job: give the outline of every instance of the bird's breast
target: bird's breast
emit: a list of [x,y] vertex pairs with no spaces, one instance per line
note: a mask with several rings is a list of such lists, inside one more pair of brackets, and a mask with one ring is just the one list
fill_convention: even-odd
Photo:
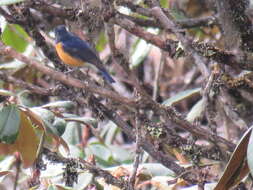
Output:
[[74,67],[83,66],[84,66],[85,63],[82,61],[74,57],[74,55],[70,55],[68,52],[64,51],[63,46],[61,42],[60,42],[55,45],[56,51],[61,60],[66,64]]

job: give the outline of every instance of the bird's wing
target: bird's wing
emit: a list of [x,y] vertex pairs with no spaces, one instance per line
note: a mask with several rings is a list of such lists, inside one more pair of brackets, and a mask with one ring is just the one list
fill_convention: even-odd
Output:
[[67,40],[62,42],[64,51],[65,51],[71,55],[72,56],[83,61],[84,62],[86,62],[97,65],[100,61],[99,59],[94,52],[93,52],[88,44],[80,39],[73,36],[71,40]]
[[92,64],[96,66],[100,71],[106,80],[107,80],[111,83],[115,82],[114,80],[108,73],[104,67],[102,63],[95,53],[92,50],[88,44],[80,39],[74,36],[72,36],[72,38],[68,40],[63,41],[62,43],[64,51],[65,51],[72,56],[78,59],[84,61],[82,62],[87,62]]

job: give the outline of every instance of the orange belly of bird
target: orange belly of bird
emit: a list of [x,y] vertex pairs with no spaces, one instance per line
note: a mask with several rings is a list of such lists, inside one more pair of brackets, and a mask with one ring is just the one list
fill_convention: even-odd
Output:
[[82,61],[78,59],[71,56],[63,50],[62,43],[57,43],[55,47],[56,49],[56,51],[61,60],[66,64],[70,66],[77,67],[84,66],[85,63]]

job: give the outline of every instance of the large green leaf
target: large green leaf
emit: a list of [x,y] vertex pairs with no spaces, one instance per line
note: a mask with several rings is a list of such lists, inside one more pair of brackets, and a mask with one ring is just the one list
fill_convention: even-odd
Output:
[[35,107],[30,109],[39,116],[40,116],[44,123],[46,127],[47,131],[48,132],[49,132],[60,137],[64,132],[66,127],[66,123],[64,119],[60,118],[55,116],[54,113],[46,109],[39,107]]
[[102,144],[98,143],[93,143],[89,144],[89,145],[87,149],[86,150],[88,156],[90,153],[95,155],[97,158],[98,159],[102,160],[106,162],[109,162],[110,161],[112,157],[112,153],[109,148],[108,148]]
[[18,3],[26,0],[1,0],[0,2],[0,6],[13,4]]
[[15,105],[10,105],[2,108],[0,112],[0,142],[12,144],[10,143],[14,143],[18,135],[20,124],[20,113],[18,109]]
[[105,125],[103,127],[101,133],[100,132],[101,137],[104,137],[105,143],[107,145],[111,145],[116,135],[119,130],[119,129],[115,123],[111,121],[110,121]]
[[241,138],[241,139],[238,143],[226,167],[224,172],[218,182],[214,190],[218,190],[229,189],[240,182],[244,177],[248,175],[249,171],[249,169],[246,159],[247,161],[247,154],[252,156],[252,152],[250,152],[249,147],[249,142],[252,132],[253,127],[250,127],[244,134]]
[[2,41],[7,45],[11,46],[12,47],[21,53],[25,51],[28,44],[27,40],[25,39],[29,36],[27,34],[22,27],[16,24],[7,24],[1,36]]
[[66,128],[65,132],[63,133],[62,137],[68,144],[75,145],[79,143],[80,143],[79,134],[78,135],[79,131],[78,129],[80,126],[80,124],[76,122],[68,122]]
[[120,163],[124,163],[127,164],[132,162],[133,160],[133,153],[132,153],[129,151],[128,151],[120,146],[116,145],[110,145],[108,146],[112,153],[113,159],[114,160]]

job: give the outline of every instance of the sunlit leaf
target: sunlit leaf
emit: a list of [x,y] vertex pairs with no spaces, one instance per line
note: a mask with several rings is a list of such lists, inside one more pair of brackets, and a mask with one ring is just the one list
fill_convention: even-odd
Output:
[[205,110],[206,106],[206,102],[204,98],[201,99],[192,107],[190,111],[187,115],[186,120],[190,122],[194,122],[197,118],[201,117],[201,116]]
[[[143,171],[144,170],[146,170],[152,176],[175,176],[175,173],[171,170],[167,168],[161,164],[157,163],[144,163],[139,165],[139,169]],[[131,164],[124,164],[120,166],[123,167],[130,171],[132,170],[133,165]],[[117,167],[109,167],[111,168],[107,168],[107,170],[112,171],[116,170]]]
[[0,6],[13,4],[18,3],[26,0],[1,0],[0,2]]
[[[141,39],[137,39],[135,44],[133,46],[131,52],[130,68],[130,69],[134,69],[132,68],[139,66],[147,56],[152,46],[152,45],[146,42],[145,40]],[[157,29],[151,28],[147,28],[147,31],[153,34],[158,34],[159,30]]]
[[88,185],[92,183],[93,178],[93,174],[85,172],[86,173],[81,173],[78,177],[78,182],[76,185],[75,183],[73,189],[78,190],[80,190],[89,189],[85,187],[89,186]]
[[19,131],[20,123],[20,113],[18,108],[14,105],[10,105],[3,107],[0,111],[0,142],[7,143],[14,143],[14,142],[16,139]]
[[6,63],[0,64],[0,68],[1,70],[4,69],[8,70],[9,69],[13,69],[17,70],[24,67],[25,65],[26,67],[26,64],[17,60],[13,60],[13,61]]
[[25,51],[28,44],[28,43],[26,40],[26,39],[28,36],[26,32],[25,32],[23,28],[16,24],[7,24],[1,36],[2,41],[7,45],[11,46],[12,47],[21,53]]
[[196,89],[191,89],[180,92],[179,93],[164,101],[162,104],[166,106],[170,106],[179,102],[187,98],[189,98],[193,96],[198,95],[200,92],[201,88],[194,88]]
[[131,57],[131,62],[130,67],[131,69],[135,67],[139,66],[140,62],[141,64],[144,59],[145,59],[149,52],[151,47],[151,44],[149,44],[144,40],[139,40],[137,46],[136,44],[136,48],[133,51],[133,53]]
[[241,139],[234,151],[226,167],[224,172],[221,177],[217,185],[214,190],[218,190],[227,189],[231,188],[234,185],[240,182],[240,180],[244,178],[249,172],[249,170],[248,165],[246,160],[247,158],[247,149],[249,141],[252,131],[253,127],[251,127],[251,128],[247,130]]
[[[216,184],[217,183],[205,183],[204,186],[204,190],[213,190]],[[198,185],[194,185],[192,186],[181,188],[179,189],[183,190],[199,190],[199,186]]]
[[0,95],[3,96],[12,96],[15,94],[10,91],[2,89],[0,89]]
[[100,51],[101,53],[102,49],[103,51],[107,43],[107,39],[105,33],[103,32],[101,32],[99,36],[99,38],[96,44],[96,49],[99,53]]

